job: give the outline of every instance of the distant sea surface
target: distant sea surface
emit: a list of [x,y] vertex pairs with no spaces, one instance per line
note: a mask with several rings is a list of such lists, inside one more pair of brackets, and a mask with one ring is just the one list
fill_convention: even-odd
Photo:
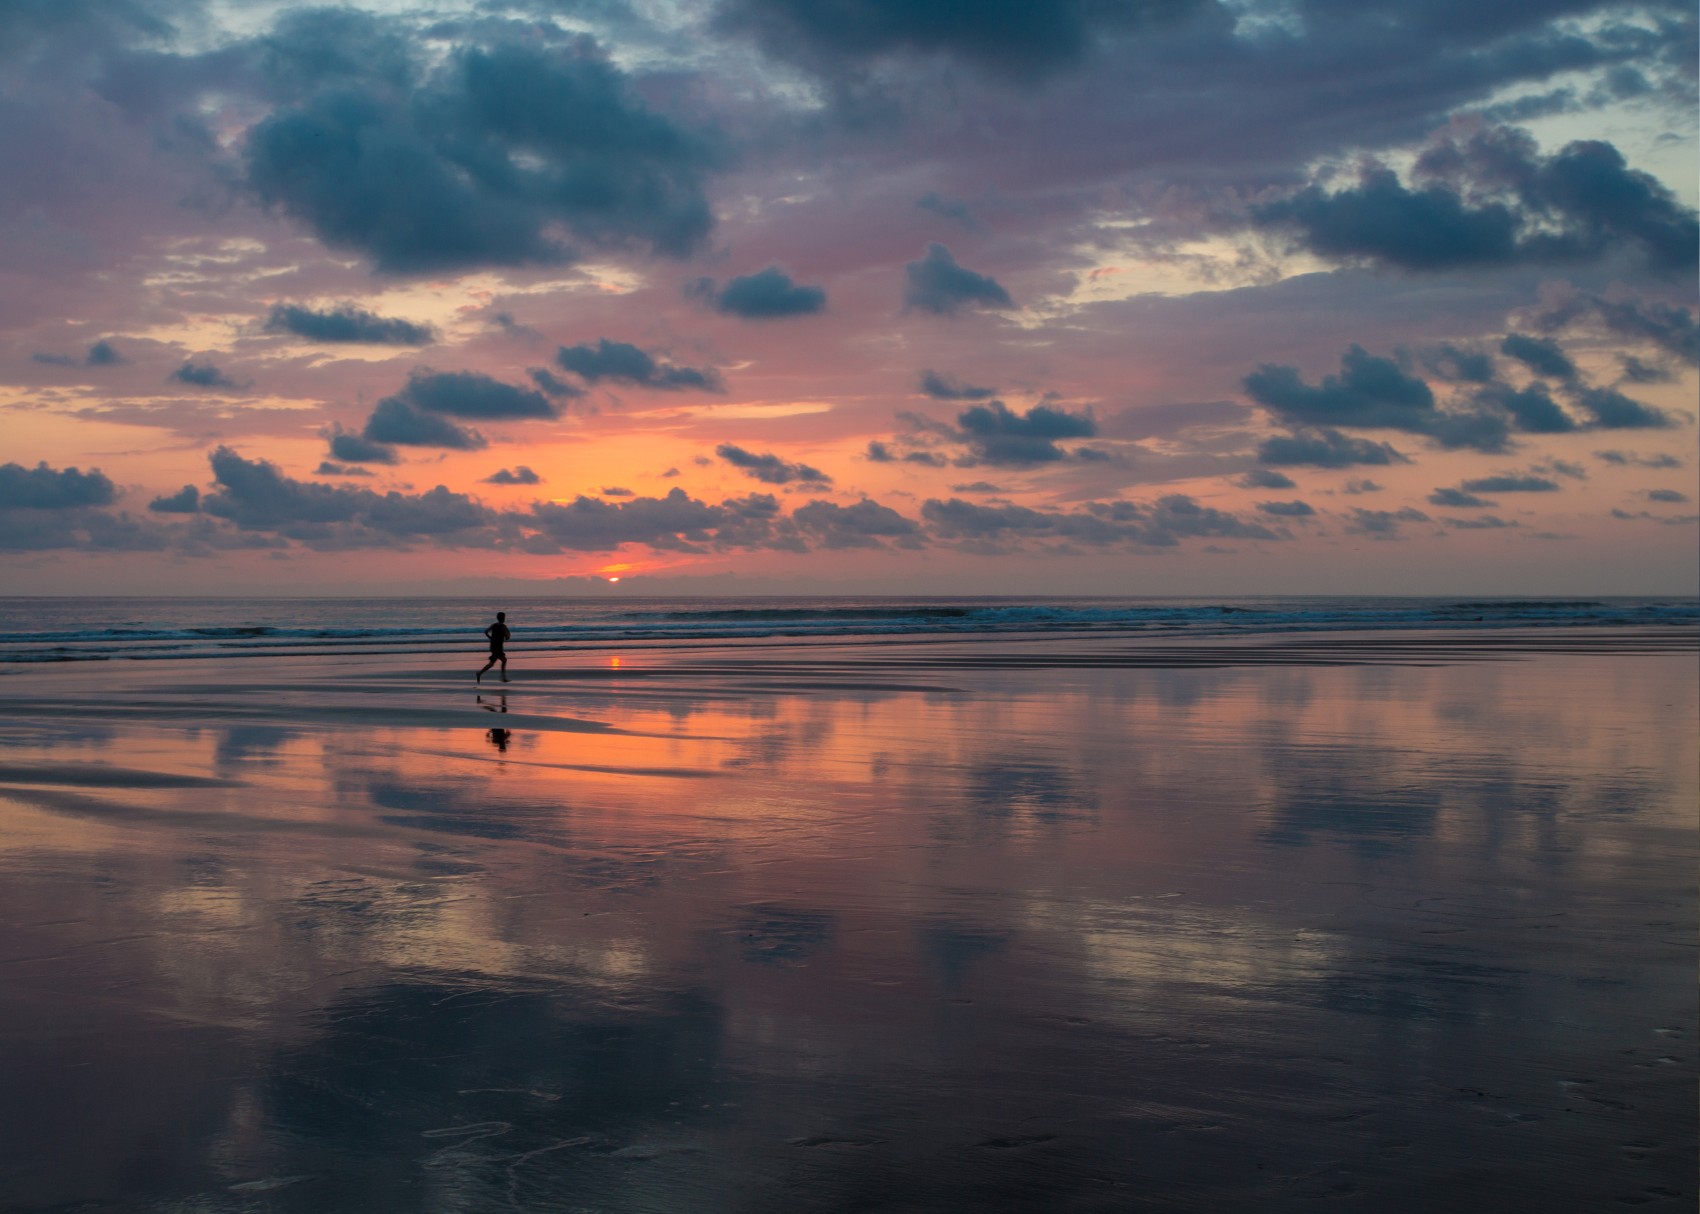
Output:
[[508,599],[499,603],[483,598],[241,598],[37,597],[0,598],[0,663],[419,653],[478,648],[495,609],[507,610],[514,651],[567,651],[615,644],[627,648],[780,641],[1064,634],[1209,637],[1300,632],[1538,628],[1700,626],[1700,599],[1685,597],[1513,598],[1342,597],[1189,598],[839,597],[711,598]]

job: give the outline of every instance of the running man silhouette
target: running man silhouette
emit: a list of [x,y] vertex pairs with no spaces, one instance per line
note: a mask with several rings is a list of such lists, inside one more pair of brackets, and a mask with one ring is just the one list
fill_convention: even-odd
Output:
[[497,612],[496,622],[485,629],[484,634],[490,641],[490,659],[475,677],[475,682],[481,683],[482,676],[500,661],[501,667],[501,681],[505,682],[509,681],[506,671],[507,663],[504,646],[511,633],[505,623],[505,612]]

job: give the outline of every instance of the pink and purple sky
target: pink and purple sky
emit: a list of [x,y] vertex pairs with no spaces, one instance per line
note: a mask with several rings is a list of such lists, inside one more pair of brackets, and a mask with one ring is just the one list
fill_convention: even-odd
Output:
[[0,532],[5,593],[364,593],[609,590],[661,593],[1692,593],[1696,587],[1696,23],[1692,4],[1579,0],[732,0],[462,0],[324,7],[245,0],[11,0],[0,11]]

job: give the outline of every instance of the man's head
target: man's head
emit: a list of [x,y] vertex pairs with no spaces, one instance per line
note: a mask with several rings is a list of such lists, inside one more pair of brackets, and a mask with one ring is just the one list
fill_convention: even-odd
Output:
[[500,611],[496,613],[496,618],[498,622],[505,622],[505,612],[500,612]]

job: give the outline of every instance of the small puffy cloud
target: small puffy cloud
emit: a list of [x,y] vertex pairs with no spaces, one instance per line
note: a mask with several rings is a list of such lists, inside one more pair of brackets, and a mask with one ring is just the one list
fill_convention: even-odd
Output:
[[331,457],[348,464],[363,464],[367,463],[394,464],[398,462],[397,453],[390,447],[355,433],[342,430],[338,428],[328,435]]
[[484,478],[481,483],[506,486],[535,485],[542,483],[543,478],[527,465],[516,465],[513,469],[503,468]]
[[1595,457],[1606,463],[1621,466],[1635,466],[1651,468],[1674,468],[1683,466],[1682,461],[1676,457],[1667,453],[1660,453],[1650,456],[1644,456],[1637,453],[1608,449],[1594,452]]
[[1690,500],[1686,495],[1678,491],[1660,488],[1648,490],[1645,495],[1649,501],[1676,504],[1685,503]]
[[1423,367],[1438,378],[1469,383],[1486,383],[1494,379],[1495,367],[1492,355],[1482,350],[1463,347],[1448,343],[1417,350],[1416,357]]
[[1284,422],[1303,426],[1393,429],[1425,435],[1447,448],[1469,447],[1485,451],[1501,451],[1507,444],[1508,425],[1499,415],[1480,411],[1441,410],[1425,380],[1406,374],[1394,360],[1371,355],[1355,343],[1343,354],[1341,374],[1325,376],[1317,386],[1306,384],[1295,367],[1265,364],[1242,381],[1248,396]]
[[755,479],[764,483],[779,485],[795,482],[821,484],[830,483],[832,478],[819,470],[805,464],[788,462],[771,453],[754,453],[730,443],[723,443],[716,448],[716,454],[723,460]]
[[1351,437],[1331,428],[1323,427],[1274,436],[1259,444],[1257,457],[1264,465],[1339,468],[1361,465],[1381,466],[1410,461],[1387,443]]
[[946,198],[935,192],[930,192],[915,202],[917,207],[959,224],[966,230],[971,232],[976,230],[977,225],[970,209],[966,203],[960,200]]
[[338,477],[371,477],[375,475],[371,470],[360,466],[340,464],[327,460],[321,462],[315,470],[315,475]]
[[1498,380],[1483,387],[1475,396],[1476,403],[1501,409],[1511,416],[1518,430],[1531,433],[1562,433],[1578,429],[1578,423],[1553,399],[1544,383],[1532,382],[1520,390]]
[[285,333],[320,343],[358,343],[403,346],[420,346],[431,344],[437,337],[432,326],[417,324],[402,319],[384,317],[350,303],[322,311],[295,304],[278,303],[271,308],[264,326],[266,332]]
[[1554,492],[1561,490],[1558,483],[1547,478],[1529,475],[1504,474],[1466,480],[1461,484],[1464,490],[1475,493]]
[[546,368],[530,368],[527,373],[539,390],[552,397],[559,399],[570,399],[585,395],[583,389],[559,378]]
[[1381,492],[1385,487],[1369,479],[1353,479],[1347,481],[1341,491],[1349,495],[1360,495]]
[[1578,404],[1592,415],[1594,427],[1600,429],[1661,429],[1673,427],[1674,421],[1661,409],[1638,402],[1611,388],[1584,388],[1577,392],[1575,398]]
[[198,513],[200,508],[200,493],[195,485],[185,485],[180,491],[172,495],[156,497],[149,504],[148,509],[158,513],[191,514]]
[[956,401],[960,400],[971,401],[987,400],[996,395],[996,388],[977,386],[965,383],[950,375],[937,373],[929,368],[921,372],[920,389],[924,394],[934,399]]
[[[371,443],[442,448],[457,450],[478,450],[487,446],[487,440],[475,430],[464,428],[446,418],[415,407],[399,396],[392,396],[379,401],[360,436]],[[333,438],[332,451],[339,458],[351,460],[355,457],[345,449],[339,449]]]
[[636,346],[628,343],[600,339],[595,345],[586,343],[558,349],[556,360],[560,366],[592,384],[605,380],[664,390],[696,389],[703,390],[720,390],[722,386],[718,373],[711,368],[699,369],[662,362]]
[[850,506],[841,506],[828,501],[817,500],[797,509],[791,518],[797,527],[824,547],[832,549],[878,547],[886,540],[892,540],[903,546],[913,545],[921,529],[914,521],[885,506],[865,498]]
[[408,382],[394,397],[420,410],[471,420],[547,419],[557,416],[558,407],[537,391],[515,386],[475,372],[440,373],[419,367],[411,373]]
[[1013,412],[1002,401],[994,400],[982,405],[972,405],[958,414],[956,438],[967,445],[970,454],[956,462],[961,466],[980,464],[995,466],[1020,466],[1064,460],[1071,454],[1057,445],[1058,440],[1093,437],[1099,430],[1091,413],[1073,413],[1044,404],[1034,406],[1024,413]]
[[1258,503],[1257,508],[1260,512],[1273,516],[1295,518],[1312,516],[1316,513],[1313,507],[1301,500],[1291,501],[1271,501]]
[[1441,520],[1444,525],[1452,528],[1464,530],[1495,530],[1521,527],[1520,523],[1514,520],[1507,520],[1495,515],[1484,515],[1464,518],[1448,517]]
[[636,496],[631,489],[618,486],[604,486],[599,491],[600,495],[604,497],[632,497]]
[[826,292],[822,288],[795,283],[780,267],[772,266],[750,275],[734,277],[723,287],[718,287],[712,278],[700,278],[687,285],[687,294],[702,301],[719,313],[751,319],[771,319],[820,313],[826,306]]
[[1285,474],[1269,468],[1255,468],[1240,478],[1240,486],[1250,488],[1285,489],[1296,488],[1296,483]]
[[242,386],[231,379],[218,367],[210,363],[196,363],[192,360],[186,361],[168,376],[171,380],[194,387],[234,389]]
[[1570,381],[1577,378],[1577,368],[1556,341],[1510,332],[1501,343],[1501,352],[1520,361],[1536,375]]
[[1429,503],[1440,507],[1459,508],[1490,508],[1494,503],[1458,488],[1448,487],[1438,487],[1428,497]]
[[116,498],[116,488],[112,481],[96,468],[84,473],[74,466],[57,471],[42,461],[32,468],[9,462],[0,465],[0,509],[64,510],[110,505]]
[[1014,304],[1007,292],[995,279],[960,266],[946,246],[930,242],[922,259],[906,263],[905,307],[942,315],[954,315],[966,308],[980,307],[998,309],[1013,308]]
[[1385,511],[1354,508],[1346,526],[1349,532],[1365,535],[1371,538],[1388,540],[1398,538],[1401,533],[1401,524],[1408,522],[1431,522],[1430,516],[1414,508],[1407,507],[1396,511]]
[[109,341],[103,339],[95,342],[89,347],[84,361],[88,367],[120,365],[127,361]]
[[1524,323],[1548,333],[1577,327],[1651,346],[1690,365],[1700,365],[1700,314],[1683,306],[1662,301],[1612,297],[1566,288],[1543,292],[1544,307],[1524,316]]

